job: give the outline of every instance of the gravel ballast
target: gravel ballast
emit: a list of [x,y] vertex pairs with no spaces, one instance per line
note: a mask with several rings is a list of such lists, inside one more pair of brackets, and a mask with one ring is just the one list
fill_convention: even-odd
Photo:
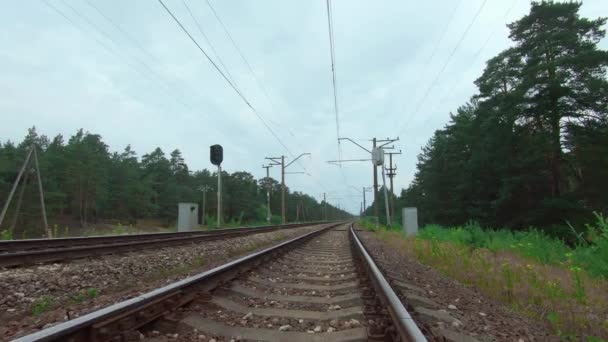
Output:
[[[484,296],[472,288],[465,286],[457,281],[441,274],[435,270],[421,263],[404,251],[381,240],[372,232],[362,230],[358,232],[367,249],[383,271],[392,275],[390,278],[406,282],[413,289],[419,290],[417,294],[431,301],[436,307],[437,311],[448,314],[456,319],[456,323],[449,325],[449,329],[481,341],[559,341],[558,337],[551,333],[548,328],[535,322]],[[425,322],[433,327],[434,331],[445,328],[446,324],[439,319],[430,319]],[[416,311],[412,307],[408,307],[415,315]],[[406,297],[404,303],[409,303]]]
[[317,225],[249,235],[222,240],[206,241],[194,244],[146,250],[116,255],[108,255],[99,257],[10,269],[0,269],[0,341],[27,334],[38,330],[144,293],[153,289],[217,266],[229,261],[287,239],[301,235],[321,227]]

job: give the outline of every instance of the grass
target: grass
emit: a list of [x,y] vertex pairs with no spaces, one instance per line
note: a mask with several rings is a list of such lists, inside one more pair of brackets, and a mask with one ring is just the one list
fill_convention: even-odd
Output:
[[87,299],[95,299],[99,294],[99,290],[96,288],[88,288],[90,289],[83,290],[79,292],[75,295],[70,297],[71,300],[75,303],[81,303],[85,301]]
[[11,231],[7,229],[8,230],[4,230],[0,231],[0,240],[13,240],[13,235]]
[[[405,238],[399,229],[388,229],[384,227],[374,229],[378,238],[412,256],[421,262],[467,285],[474,287],[487,296],[500,301],[520,313],[544,322],[558,335],[565,339],[581,340],[583,336],[589,341],[601,341],[608,338],[608,274],[606,266],[608,259],[608,225],[605,218],[598,213],[596,223],[587,227],[589,232],[584,242],[573,248],[556,239],[550,238],[536,230],[513,232],[505,230],[485,230],[472,223],[460,227],[446,228],[435,225],[425,226],[416,237]],[[364,219],[362,225],[371,229],[376,225]]]
[[37,317],[51,309],[55,303],[54,299],[51,297],[46,295],[41,297],[37,300],[33,302],[32,307],[32,315],[36,317]]

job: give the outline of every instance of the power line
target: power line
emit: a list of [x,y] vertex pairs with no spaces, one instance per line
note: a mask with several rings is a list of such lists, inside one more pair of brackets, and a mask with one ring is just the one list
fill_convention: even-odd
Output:
[[[235,49],[237,53],[246,66],[249,72],[259,89],[261,90],[272,109],[276,114],[277,109],[267,90],[266,89],[259,80],[254,71],[253,68],[238,45],[235,40],[230,33],[226,24],[224,23],[215,9],[211,4],[209,0],[206,0],[206,2],[211,11],[218,22],[229,39],[232,45]],[[280,128],[284,128],[292,137],[295,137],[294,133],[287,127],[274,122],[270,119],[266,119]],[[303,147],[296,143],[301,150]],[[298,164],[302,165],[298,160]]]
[[[466,71],[470,70],[472,66],[474,66],[476,61],[480,57],[482,52],[486,47],[489,42],[497,32],[499,27],[503,27],[501,26],[495,28],[488,36],[480,47],[475,53],[471,59],[471,62],[469,66],[463,74],[466,75]],[[440,101],[437,101],[430,113],[432,113],[437,109],[440,104],[444,102],[448,94],[453,93],[453,90],[462,83],[463,77],[461,77],[458,81],[454,82],[448,91],[443,94]],[[507,18],[518,2],[518,0],[514,0],[511,5],[504,14],[503,21],[507,21]],[[430,120],[431,116],[427,116],[420,126],[424,126]]]
[[183,5],[184,5],[193,21],[194,21],[198,30],[201,34],[207,44],[211,49],[216,58],[219,63],[223,68],[231,82],[238,88],[237,85],[225,64],[223,62],[221,58],[212,44],[210,40],[203,30],[201,25],[192,12],[190,8],[187,4],[185,0],[182,0]]
[[[218,66],[210,57],[202,47],[165,4],[162,0],[158,0],[158,1],[166,11],[179,26],[182,30],[197,47],[220,74],[223,78],[239,96],[252,111],[284,149],[289,153],[292,158],[294,158],[294,154],[291,151],[272,129],[265,120],[262,116],[251,104],[247,99],[229,79]],[[308,172],[304,166],[298,162],[302,168]],[[315,180],[318,184],[323,185],[316,178]],[[325,188],[324,186],[321,187]]]
[[[431,62],[434,58],[447,32],[449,27],[452,22],[459,7],[463,0],[459,0],[456,5],[452,11],[449,19],[441,30],[441,34],[439,39],[435,43],[432,50],[430,57],[426,59],[425,64],[420,75],[413,84],[415,85],[419,84],[422,79],[423,79],[427,72]],[[410,104],[413,102],[407,102]]]
[[[276,107],[270,96],[265,88],[256,76],[252,66],[247,59],[242,51],[239,47],[235,40],[230,33],[226,24],[224,23],[215,9],[211,4],[209,0],[205,0],[208,6],[216,19],[223,29],[228,38],[242,60],[246,66],[257,85],[261,90],[274,112],[277,112]],[[300,160],[297,160],[298,165],[307,173],[310,173],[306,168],[301,162]],[[296,137],[288,127],[285,127],[286,129],[292,137]],[[322,189],[327,188],[316,179],[315,180]],[[294,154],[286,148],[292,158],[294,158]],[[296,143],[302,150],[302,147],[296,142]],[[274,121],[267,119],[271,123]]]
[[[102,10],[89,0],[85,0],[89,6],[90,6],[115,28],[140,50],[154,61],[160,64],[160,60],[145,48],[143,46],[139,41],[102,11]],[[172,89],[170,84],[144,61],[134,57],[139,62],[167,88]],[[89,25],[93,25],[96,30],[100,32],[116,45],[118,45],[108,34],[104,32],[98,27],[88,20]],[[195,109],[181,100],[177,96],[173,95],[177,101],[189,109],[195,111]],[[66,3],[66,6],[70,7],[78,16],[84,17],[71,6]],[[178,90],[174,90],[180,97],[184,97],[183,93]],[[212,107],[214,111],[219,111],[212,104],[206,103]],[[65,0],[61,0],[63,1],[65,4]]]
[[143,52],[149,57],[158,63],[158,59],[140,44],[138,40],[131,35],[102,11],[95,4],[89,0],[86,0],[86,3],[91,7],[113,26],[132,42],[135,46]]
[[[262,84],[255,74],[253,68],[236,42],[230,33],[227,26],[224,23],[215,9],[208,0],[206,0],[207,5],[222,28],[228,37],[232,45],[247,67],[251,76],[264,95],[268,101],[274,112],[276,112],[276,107],[266,89]],[[291,136],[295,136],[289,127],[285,127]]]
[[472,19],[458,41],[456,45],[446,60],[439,72],[436,76],[434,80],[426,90],[422,99],[418,103],[413,114],[409,116],[405,123],[402,126],[399,132],[400,135],[407,127],[411,120],[418,112],[431,91],[436,84],[457,50],[475,22],[479,15],[482,10],[487,2],[487,0],[483,0],[483,1]]
[[[336,128],[336,133],[338,152],[338,160],[341,161],[342,159],[340,136],[340,131],[339,110],[337,88],[336,66],[335,51],[335,42],[333,26],[333,8],[331,0],[326,0],[327,14],[328,25],[328,29],[330,48],[330,52],[332,76],[333,93]],[[342,170],[342,164],[343,163],[339,162],[340,170],[341,177],[343,182],[347,187],[350,186],[346,176],[344,170]]]
[[[139,69],[131,62],[108,45],[103,41],[94,35],[91,36],[95,41],[98,44],[109,53],[113,55],[142,76],[154,82],[159,82],[159,84],[165,93],[187,108],[192,110],[194,109],[169,91],[173,89],[168,85],[163,83],[159,76],[144,62],[138,59],[135,59],[148,70],[149,74],[146,73]],[[44,4],[62,17],[79,30],[87,34],[87,30],[85,29],[66,14],[47,0],[43,0]],[[64,1],[62,0],[65,6],[69,7],[75,14],[86,21],[86,23],[109,40],[116,45],[118,45],[111,37],[73,7]],[[150,76],[150,74],[155,75],[156,79]]]
[[263,124],[266,128],[274,137],[286,151],[288,151],[290,155],[293,155],[289,149],[266,122],[261,115],[251,104],[247,99],[229,79],[226,75],[210,57],[207,53],[190,33],[170,10],[165,4],[162,0],[158,0],[165,10],[179,26],[182,30],[203,54],[207,59],[213,66],[222,77],[239,96],[252,111],[256,116]]
[[336,77],[335,46],[333,29],[332,8],[331,0],[326,0],[327,12],[328,26],[330,49],[331,64],[332,76],[333,92],[334,102],[335,115],[336,127],[336,135],[338,147],[338,160],[342,159],[340,143],[340,133],[339,112],[337,90]]

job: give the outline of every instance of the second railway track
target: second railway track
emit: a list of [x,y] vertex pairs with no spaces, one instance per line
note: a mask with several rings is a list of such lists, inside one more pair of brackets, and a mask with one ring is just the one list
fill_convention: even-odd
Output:
[[426,341],[425,337],[392,290],[357,237],[350,224],[334,224],[255,253],[179,282],[22,338],[18,341],[123,341],[143,339],[154,341],[176,340],[183,341],[219,340],[282,341]]
[[172,246],[203,241],[207,241],[272,231],[280,229],[295,228],[316,224],[314,223],[297,223],[293,224],[220,229],[207,231],[201,231],[128,235],[42,239],[18,240],[0,241],[0,267],[12,267],[32,264],[90,257],[99,255],[121,253],[153,248]]

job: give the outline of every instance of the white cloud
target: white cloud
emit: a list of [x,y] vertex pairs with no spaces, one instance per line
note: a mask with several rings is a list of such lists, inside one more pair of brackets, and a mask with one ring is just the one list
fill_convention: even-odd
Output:
[[[60,1],[49,0],[87,30],[82,32],[49,8],[41,1],[28,0],[7,4],[0,13],[0,140],[20,140],[29,126],[35,125],[45,134],[70,136],[80,127],[101,134],[113,150],[119,150],[130,143],[141,156],[159,145],[166,153],[179,147],[192,169],[209,168],[208,145],[222,143],[226,150],[225,167],[229,171],[246,170],[259,177],[263,175],[264,156],[288,154],[157,3],[146,1],[110,1],[94,3],[109,17],[139,42],[152,56],[140,49],[82,0],[68,2],[111,37],[112,41],[97,33]],[[333,1],[341,131],[343,135],[358,139],[383,138],[400,134],[399,146],[405,154],[394,159],[399,166],[396,188],[406,187],[413,177],[417,154],[435,130],[447,123],[448,113],[467,101],[475,90],[472,82],[481,72],[485,60],[510,45],[505,24],[523,15],[529,6],[526,1],[518,1],[505,21],[505,14],[512,2],[489,1],[464,41],[404,132],[398,130],[409,117],[460,37],[482,0],[462,1],[433,59],[424,68],[447,20],[451,17],[456,2],[444,0],[408,2],[394,0],[379,2],[357,1]],[[289,175],[288,186],[318,197],[324,190],[341,199],[341,205],[354,212],[358,212],[360,200],[350,185],[359,188],[371,184],[371,166],[368,162],[346,164],[340,169],[324,162],[338,157],[337,149],[325,1],[211,1],[230,30],[274,104],[270,105],[204,2],[186,0],[242,91],[294,154],[312,151],[313,157],[301,161],[313,176]],[[208,50],[180,0],[166,2],[203,46]],[[608,15],[608,6],[604,0],[588,0],[582,6],[583,15],[594,17]],[[345,141],[341,146],[344,159],[365,157],[363,151]],[[494,29],[495,34],[476,60],[471,59]],[[118,53],[117,57],[100,46],[96,38]],[[357,141],[370,147],[369,141]],[[270,172],[278,178],[277,169]]]

